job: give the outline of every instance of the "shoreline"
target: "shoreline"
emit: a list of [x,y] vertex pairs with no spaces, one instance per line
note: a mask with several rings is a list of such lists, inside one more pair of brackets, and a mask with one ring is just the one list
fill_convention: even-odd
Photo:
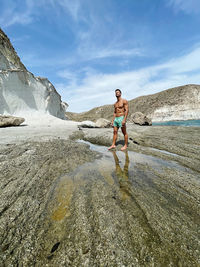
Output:
[[159,122],[155,121],[155,123],[153,120],[152,125],[153,126],[166,126],[164,125],[172,126],[176,126],[193,127],[199,127],[200,125],[200,119],[194,119],[196,120],[190,119],[192,120],[180,120],[164,121],[157,121]]

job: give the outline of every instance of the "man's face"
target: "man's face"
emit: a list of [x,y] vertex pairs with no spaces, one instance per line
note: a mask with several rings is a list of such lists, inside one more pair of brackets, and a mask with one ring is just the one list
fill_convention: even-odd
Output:
[[116,97],[120,97],[121,96],[121,92],[117,90],[116,92],[115,90],[115,93]]

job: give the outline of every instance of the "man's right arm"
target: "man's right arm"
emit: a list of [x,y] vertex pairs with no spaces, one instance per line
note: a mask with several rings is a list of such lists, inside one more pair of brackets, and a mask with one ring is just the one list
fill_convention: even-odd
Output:
[[115,106],[114,105],[114,110],[112,122],[111,123],[111,124],[113,128],[113,124],[116,116],[115,110]]
[[114,111],[112,122],[111,123],[111,124],[113,128],[113,124],[116,116],[116,113]]

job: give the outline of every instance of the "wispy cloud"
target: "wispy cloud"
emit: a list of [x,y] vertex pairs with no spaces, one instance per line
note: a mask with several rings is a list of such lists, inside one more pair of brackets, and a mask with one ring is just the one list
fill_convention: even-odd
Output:
[[68,0],[65,0],[61,1],[56,1],[57,4],[59,4],[68,11],[73,18],[73,19],[77,21],[79,18],[79,12],[80,8],[81,4],[80,6],[80,1],[78,0],[74,0],[72,1]]
[[82,54],[82,57],[86,60],[99,59],[115,57],[130,57],[128,58],[135,56],[143,56],[143,53],[138,48],[128,49],[111,48],[99,49],[98,48],[94,49],[89,49],[89,46],[86,50],[85,48],[84,51],[80,50],[79,53],[80,57]]
[[[3,28],[6,28],[14,24],[21,24],[25,25],[31,23],[33,20],[33,12],[34,4],[32,0],[27,0],[23,2],[19,3],[19,1],[15,1],[15,2],[8,0],[6,4],[6,8],[1,11],[0,14],[0,23]],[[18,8],[21,7],[23,8]]]
[[64,99],[69,105],[69,110],[76,112],[82,112],[99,105],[109,104],[115,101],[114,92],[114,88],[121,88],[123,92],[123,96],[129,100],[142,95],[151,94],[173,87],[190,83],[195,83],[199,84],[200,78],[200,65],[196,63],[200,57],[200,46],[189,53],[181,57],[172,59],[169,61],[162,64],[150,66],[136,71],[132,71],[114,74],[109,74],[97,73],[93,74],[89,73],[83,78],[81,82],[78,82],[76,75],[67,74],[71,81],[66,87],[64,84],[56,85],[58,90],[62,95]]
[[79,21],[80,0],[72,0],[74,1],[66,0],[42,0],[38,2],[39,1],[27,0],[21,0],[23,1],[16,0],[15,2],[11,0],[7,0],[5,7],[1,12],[0,10],[0,25],[4,28],[6,28],[15,24],[20,24],[25,25],[29,24],[35,20],[40,10],[40,11],[48,9],[50,5],[59,16],[60,14],[59,10],[63,11],[72,17],[75,21]]
[[200,1],[198,0],[169,0],[171,1],[167,1],[167,5],[172,6],[174,8],[175,12],[182,11],[188,14],[196,13],[196,14],[200,13]]

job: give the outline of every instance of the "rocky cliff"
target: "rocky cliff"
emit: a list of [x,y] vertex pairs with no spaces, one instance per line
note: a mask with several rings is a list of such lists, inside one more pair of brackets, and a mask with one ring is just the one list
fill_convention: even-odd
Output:
[[[200,85],[188,84],[190,85],[186,85],[168,89],[158,93],[150,95],[142,96],[129,101],[129,115],[136,112],[141,112],[148,116],[153,122],[162,121],[183,120],[196,119],[200,119]],[[94,121],[101,117],[107,119],[111,120],[113,115],[113,105],[106,105],[99,107],[95,108],[87,112],[79,113],[79,114],[67,112],[67,116],[72,119],[77,121],[86,120],[90,120]]]
[[62,119],[66,119],[65,112],[66,108],[68,105],[61,101],[61,97],[48,79],[39,77],[35,77],[32,73],[30,73],[22,63],[19,58],[6,34],[0,29],[0,114],[20,115],[26,118],[26,116],[32,116],[35,114],[41,114],[46,113]]

